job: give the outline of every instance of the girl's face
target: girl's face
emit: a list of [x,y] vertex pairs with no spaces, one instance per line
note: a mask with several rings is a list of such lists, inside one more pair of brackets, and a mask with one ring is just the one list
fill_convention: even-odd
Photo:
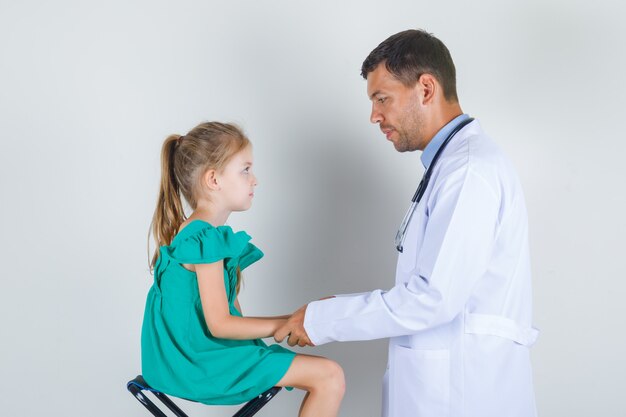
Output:
[[220,187],[220,194],[222,194],[222,200],[226,206],[225,208],[231,211],[244,211],[250,208],[254,194],[254,188],[257,184],[257,180],[252,171],[253,159],[251,146],[248,146],[234,155],[226,165],[221,173],[216,173],[216,178]]

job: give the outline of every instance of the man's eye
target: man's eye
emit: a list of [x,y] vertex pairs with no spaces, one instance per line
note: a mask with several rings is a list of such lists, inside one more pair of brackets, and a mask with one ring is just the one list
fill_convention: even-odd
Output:
[[381,105],[382,104],[385,102],[386,98],[382,97],[380,97],[379,99],[378,97],[378,101]]

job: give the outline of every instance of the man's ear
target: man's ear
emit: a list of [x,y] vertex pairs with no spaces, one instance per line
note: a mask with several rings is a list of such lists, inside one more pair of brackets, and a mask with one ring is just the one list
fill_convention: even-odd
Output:
[[427,73],[421,75],[417,83],[421,91],[421,95],[420,100],[422,105],[426,105],[432,103],[436,94],[439,92],[440,87],[438,82],[436,78],[432,75]]
[[221,189],[221,188],[218,182],[217,174],[216,170],[212,169],[208,169],[204,174],[202,178],[203,185],[208,186],[209,190],[216,191]]

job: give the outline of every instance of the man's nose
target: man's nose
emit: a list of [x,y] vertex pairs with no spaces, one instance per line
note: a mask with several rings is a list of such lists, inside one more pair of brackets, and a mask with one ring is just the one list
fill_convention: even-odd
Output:
[[371,123],[381,123],[383,119],[382,114],[378,111],[376,110],[375,106],[372,106],[372,110],[370,115],[370,119]]

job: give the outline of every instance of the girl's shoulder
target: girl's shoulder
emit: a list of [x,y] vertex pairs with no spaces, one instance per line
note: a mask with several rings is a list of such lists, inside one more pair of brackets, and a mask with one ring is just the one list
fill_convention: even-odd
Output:
[[210,223],[206,221],[198,219],[190,220],[185,226],[184,225],[174,237],[170,246],[174,246],[190,239],[196,238],[199,236],[203,236],[210,235],[214,233],[231,234],[235,234],[229,226],[214,226]]
[[170,245],[162,248],[170,257],[176,260],[180,263],[195,264],[202,263],[212,263],[227,258],[236,258],[248,252],[254,245],[249,243],[251,237],[244,231],[234,232],[230,226],[214,226],[207,222],[202,220],[192,220],[176,235]]

